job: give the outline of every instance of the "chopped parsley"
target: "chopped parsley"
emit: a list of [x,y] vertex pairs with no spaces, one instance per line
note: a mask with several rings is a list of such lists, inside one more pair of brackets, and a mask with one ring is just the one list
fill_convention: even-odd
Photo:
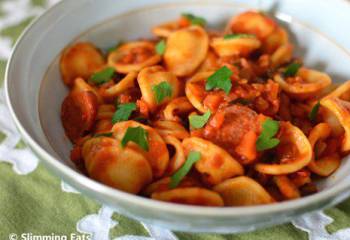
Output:
[[207,91],[211,90],[215,88],[222,89],[227,95],[230,91],[232,86],[232,83],[230,77],[231,77],[233,73],[230,69],[225,66],[223,66],[208,78],[206,83],[205,88]]
[[278,133],[279,129],[279,122],[271,119],[266,119],[263,124],[262,127],[262,131],[258,138],[256,142],[256,147],[258,151],[262,151],[276,147],[280,142],[280,140],[273,137]]
[[222,37],[226,40],[231,39],[248,38],[255,38],[255,35],[251,34],[227,34]]
[[115,69],[112,67],[107,67],[102,70],[93,74],[90,78],[90,81],[96,84],[102,84],[107,82],[111,80],[115,74]]
[[124,136],[121,142],[121,146],[124,147],[126,146],[129,141],[136,143],[136,144],[144,150],[147,151],[149,150],[149,146],[147,136],[148,138],[148,132],[143,128],[139,126],[140,127],[128,127]]
[[134,103],[126,103],[124,104],[119,104],[115,113],[113,114],[112,121],[113,124],[118,123],[116,122],[126,121],[128,120],[131,114],[135,109],[136,111],[136,104]]
[[169,184],[169,188],[174,188],[178,186],[181,181],[188,173],[191,169],[193,165],[194,164],[201,159],[201,155],[199,152],[195,151],[190,151],[185,162],[177,172],[172,176]]
[[166,81],[159,83],[159,84],[152,87],[152,89],[154,93],[155,99],[158,104],[162,102],[166,97],[171,97],[172,95],[172,86],[167,82]]
[[286,77],[294,77],[297,73],[299,69],[302,65],[299,63],[292,63],[288,65],[285,70],[283,75]]
[[162,40],[160,41],[156,44],[155,49],[157,54],[162,55],[165,53],[166,48],[166,44],[165,40]]
[[316,121],[318,113],[320,106],[320,102],[318,101],[313,107],[308,115],[309,120],[314,123]]
[[211,113],[212,112],[208,111],[202,115],[193,115],[189,116],[189,122],[191,126],[195,129],[197,129],[201,128],[206,124],[209,119],[211,115]]
[[189,20],[192,25],[196,25],[205,26],[207,22],[205,18],[198,16],[195,15],[190,13],[183,13],[182,16],[186,18],[188,20]]

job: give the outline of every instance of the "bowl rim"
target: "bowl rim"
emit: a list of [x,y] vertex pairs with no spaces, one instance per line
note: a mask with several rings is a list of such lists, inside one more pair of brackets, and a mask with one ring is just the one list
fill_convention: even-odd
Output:
[[[74,182],[80,187],[82,186],[89,191],[98,194],[103,194],[113,199],[121,199],[131,205],[136,205],[139,207],[150,209],[156,209],[171,214],[194,215],[202,217],[235,217],[263,215],[267,213],[271,214],[281,212],[286,212],[292,209],[301,209],[332,198],[343,193],[349,195],[347,192],[350,188],[350,184],[343,181],[328,189],[326,189],[312,195],[293,200],[264,205],[231,207],[207,207],[191,205],[186,205],[159,201],[128,193],[108,186],[98,182],[74,170],[62,163],[48,152],[38,143],[34,140],[23,126],[17,115],[14,107],[11,102],[11,94],[9,86],[10,82],[10,70],[16,66],[13,62],[20,45],[22,45],[25,37],[29,34],[32,28],[36,26],[39,22],[44,21],[45,17],[51,14],[60,7],[65,6],[70,0],[61,0],[35,18],[26,28],[21,34],[14,45],[10,58],[8,60],[5,72],[4,81],[5,100],[12,118],[23,139],[28,145],[39,157],[43,161],[51,168],[58,170],[54,174]],[[337,0],[345,2],[350,4],[350,2],[343,0]]]

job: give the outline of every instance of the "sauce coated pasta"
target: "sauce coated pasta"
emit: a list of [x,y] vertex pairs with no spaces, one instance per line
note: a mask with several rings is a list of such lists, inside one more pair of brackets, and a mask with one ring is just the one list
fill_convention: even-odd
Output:
[[303,65],[302,60],[293,56],[293,46],[289,40],[288,33],[271,18],[260,12],[248,11],[233,17],[222,32],[208,29],[204,18],[190,14],[183,14],[179,19],[156,26],[152,29],[155,38],[123,42],[104,52],[91,43],[84,42],[76,43],[66,48],[61,55],[60,66],[63,81],[71,91],[62,103],[61,114],[62,124],[68,137],[74,145],[70,159],[89,177],[120,190],[161,201],[204,206],[241,206],[267,204],[303,197],[317,192],[315,179],[330,176],[340,166],[341,160],[350,150],[350,81],[335,88],[329,75]]

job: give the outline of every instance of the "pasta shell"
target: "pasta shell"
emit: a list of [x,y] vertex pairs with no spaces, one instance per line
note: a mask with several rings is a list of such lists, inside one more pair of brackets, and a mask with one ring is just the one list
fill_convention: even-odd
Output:
[[125,92],[127,90],[135,86],[135,80],[137,76],[137,72],[133,71],[131,71],[122,79],[117,83],[105,89],[103,88],[100,89],[100,92],[103,97],[109,98],[116,97],[121,94]]
[[[152,110],[155,110],[157,106],[165,103],[176,97],[179,93],[180,84],[177,78],[173,73],[166,71],[163,67],[159,66],[153,66],[151,67],[145,68],[142,70],[140,72],[137,80],[142,94],[142,98]],[[156,102],[155,94],[153,90],[153,87],[163,82],[167,82],[170,85],[172,90],[171,93],[171,97],[167,97],[160,103]]]
[[169,156],[167,148],[165,142],[157,132],[156,130],[148,126],[142,124],[135,121],[126,121],[117,123],[113,125],[112,131],[115,138],[120,141],[122,140],[125,134],[126,130],[130,127],[142,127],[147,131],[148,135],[148,139],[149,151],[146,152],[133,142],[130,142],[126,145],[130,148],[139,152],[143,154],[149,162],[152,168],[153,174],[156,178],[163,176],[164,173],[168,165],[169,160]]
[[270,54],[274,53],[277,49],[284,45],[290,44],[288,42],[288,35],[286,31],[281,27],[276,27],[272,34],[268,35],[263,44],[263,49],[264,53]]
[[286,199],[293,199],[300,198],[300,193],[298,189],[292,181],[285,175],[277,175],[279,176],[274,176],[274,181],[277,186],[279,190]]
[[217,185],[213,189],[214,191],[219,193],[223,199],[226,206],[244,206],[264,204],[273,203],[274,199],[270,195],[259,183],[252,179],[248,177],[244,176],[240,176],[235,178],[229,179]]
[[179,123],[178,122],[165,120],[166,121],[158,121],[154,122],[153,126],[157,131],[163,138],[167,136],[173,136],[179,139],[183,139],[189,137],[190,135],[188,131]]
[[72,85],[74,80],[78,77],[82,78],[87,79],[95,72],[101,69],[105,65],[105,61],[101,53],[93,44],[85,42],[81,42],[73,45],[65,49],[62,54],[60,60],[60,70],[63,80],[66,85]]
[[329,97],[325,98],[320,101],[321,105],[331,112],[337,119],[343,128],[345,132],[344,134],[344,138],[341,147],[342,151],[346,151],[350,150],[350,102],[334,97]]
[[184,204],[196,205],[205,206],[224,206],[223,201],[219,194],[215,192],[208,190],[204,188],[194,187],[190,187],[186,188],[179,188],[166,191],[152,193],[151,198],[154,199],[169,202]]
[[279,135],[280,144],[277,147],[276,152],[279,153],[281,160],[281,164],[277,164],[257,163],[254,168],[259,172],[272,175],[280,175],[292,173],[297,171],[301,169],[309,164],[312,158],[312,149],[310,144],[308,140],[302,131],[298,127],[294,126],[288,122],[281,122],[280,125],[281,129]]
[[143,195],[146,196],[151,196],[151,194],[155,192],[159,192],[169,190],[169,185],[171,181],[171,178],[169,177],[164,177],[152,183],[145,188],[142,192]]
[[98,120],[105,119],[111,119],[115,111],[115,109],[114,105],[110,104],[103,104],[99,106],[96,119]]
[[291,61],[293,52],[293,47],[291,44],[287,43],[288,44],[281,45],[271,56],[271,66],[274,68],[276,68],[282,65]]
[[171,21],[157,26],[153,28],[152,29],[152,33],[158,37],[162,37],[166,38],[170,36],[171,34],[177,30],[179,30],[181,27],[179,23],[179,21]]
[[213,185],[217,184],[227,179],[238,175],[242,175],[244,172],[243,168],[238,161],[237,161],[229,154],[224,150],[211,142],[197,137],[191,137],[183,140],[183,146],[186,153],[191,151],[195,151],[200,152],[201,156],[200,161],[196,162],[195,167],[198,172],[201,173],[203,180],[207,183]]
[[[339,154],[335,153],[328,156],[321,157],[320,159],[315,160],[315,156],[313,156],[313,160],[309,163],[308,167],[312,172],[317,174],[321,176],[328,176],[332,174],[340,165],[340,159]],[[311,131],[309,135],[309,141],[311,145],[312,148],[314,148],[318,140],[324,140],[330,136],[332,128],[326,123],[321,123],[317,125],[311,130]]]
[[219,61],[219,59],[215,52],[212,50],[208,50],[207,56],[198,69],[198,72],[214,71],[220,68]]
[[185,162],[186,161],[186,157],[181,142],[176,138],[172,136],[165,136],[163,138],[166,144],[169,145],[173,146],[175,152],[171,158],[168,165],[166,173],[169,175],[171,175],[177,171]]
[[[146,196],[150,196],[154,193],[156,192],[160,192],[170,190],[169,186],[171,181],[171,177],[165,177],[161,179],[152,183],[145,188],[142,193]],[[199,187],[200,185],[199,181],[192,177],[185,176],[180,183],[177,188],[192,187]]]
[[350,81],[346,81],[346,82],[337,87],[330,93],[323,98],[324,99],[331,98],[335,98],[333,97],[339,98],[346,101],[350,101]]
[[163,112],[165,120],[173,121],[177,121],[180,120],[178,116],[175,115],[178,115],[185,114],[190,112],[195,109],[194,108],[191,103],[190,103],[186,97],[179,97],[172,100],[172,101],[168,103]]
[[98,100],[98,103],[103,103],[103,99],[101,95],[99,93],[96,88],[90,85],[82,78],[79,77],[74,80],[74,83],[72,91],[90,91],[94,94],[95,94]]
[[207,34],[204,29],[198,26],[192,26],[187,28],[179,30],[171,34],[167,40],[167,45],[166,50],[164,56],[164,60],[168,70],[175,74],[177,76],[187,76],[193,73],[199,66],[205,58],[208,50],[209,43],[209,39]]
[[101,119],[103,120],[98,120],[95,125],[94,128],[94,134],[105,133],[111,132],[111,130],[113,126],[112,121],[111,123],[111,119]]
[[243,33],[256,35],[258,39],[263,40],[270,36],[275,30],[277,28],[277,24],[271,19],[265,15],[261,13],[252,11],[248,11],[233,17],[229,22],[228,26],[226,28],[226,33]]
[[[349,101],[350,101],[350,81],[346,81],[346,82],[340,85],[333,84],[329,87],[330,91],[327,95],[322,98],[321,102],[326,100],[324,99],[334,98],[338,98],[342,100]],[[324,121],[329,124],[332,130],[331,134],[334,136],[338,137],[344,134],[344,129],[342,125],[336,115],[332,111],[327,108],[322,108],[322,109],[321,113]]]
[[204,88],[205,83],[208,77],[210,77],[214,72],[215,71],[210,71],[208,72],[200,72],[196,74],[190,79],[186,82],[185,90],[186,96],[192,105],[199,111],[203,113],[207,111],[207,107],[204,106],[203,102],[205,97]]
[[283,78],[281,74],[276,74],[274,79],[286,93],[292,97],[299,99],[303,99],[313,97],[318,93],[324,89],[332,83],[331,78],[326,74],[318,71],[305,68],[300,68],[296,76],[300,78],[302,82],[293,82],[289,83]]
[[261,45],[260,41],[254,37],[246,37],[244,38],[229,39],[219,38],[213,38],[211,45],[212,47],[215,51],[220,57],[237,56],[247,56],[253,51],[259,48]]
[[133,42],[129,42],[119,47],[108,55],[108,64],[116,69],[116,71],[122,73],[126,74],[132,72],[137,72],[146,67],[150,66],[155,65],[161,61],[161,56],[156,53],[155,48],[155,43],[147,41],[137,41]]
[[82,153],[88,175],[94,179],[107,185],[111,186],[120,190],[135,194],[139,192],[141,188],[152,181],[152,170],[146,158],[140,153],[128,147],[122,149],[120,142],[112,138],[98,137],[87,140],[83,146]]

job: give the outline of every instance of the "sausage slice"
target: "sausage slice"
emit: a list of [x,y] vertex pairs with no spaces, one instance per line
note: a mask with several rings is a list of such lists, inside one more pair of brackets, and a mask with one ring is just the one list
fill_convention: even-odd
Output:
[[89,91],[74,91],[69,94],[64,100],[61,107],[61,118],[64,129],[66,134],[71,141],[74,142],[84,135],[88,131],[92,129],[97,113],[98,103],[96,95]]

